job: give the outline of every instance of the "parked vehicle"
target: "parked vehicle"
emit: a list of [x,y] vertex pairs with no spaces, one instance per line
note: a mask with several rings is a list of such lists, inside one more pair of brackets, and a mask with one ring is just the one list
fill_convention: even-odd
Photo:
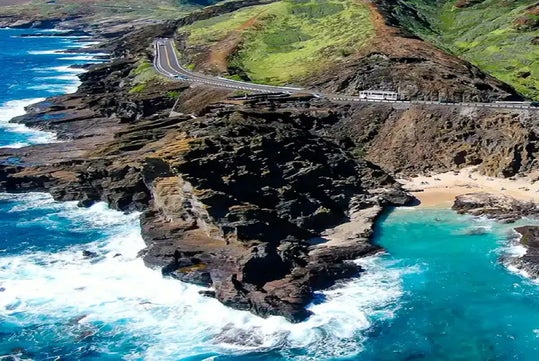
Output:
[[360,99],[375,100],[387,100],[394,101],[398,100],[399,96],[399,94],[395,92],[386,91],[374,90],[368,90],[364,91],[360,91],[359,93],[359,97]]

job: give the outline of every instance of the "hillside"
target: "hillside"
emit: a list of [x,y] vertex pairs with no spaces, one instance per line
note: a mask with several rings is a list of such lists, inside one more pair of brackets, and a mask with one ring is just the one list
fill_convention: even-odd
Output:
[[277,84],[287,83],[302,78],[316,70],[323,69],[363,48],[374,35],[374,30],[367,5],[361,2],[349,0],[297,1],[286,0],[260,6],[244,8],[233,13],[198,22],[180,30],[185,35],[187,44],[194,54],[196,67],[215,72],[228,72],[258,82]]
[[493,0],[442,0],[438,1],[416,0],[381,0],[378,5],[386,9],[386,13],[414,33],[448,51],[476,65],[490,74],[516,88],[519,92],[539,100],[539,28],[539,3],[535,0],[515,0],[511,1]]
[[428,43],[409,36],[396,27],[389,26],[383,14],[373,4],[363,1],[347,0],[301,1],[282,0],[263,5],[242,8],[234,12],[204,20],[179,28],[178,39],[183,50],[184,62],[195,70],[263,83],[300,85],[333,93],[355,94],[364,89],[379,89],[397,91],[405,98],[441,101],[488,101],[518,97],[514,90],[467,63],[447,54]]

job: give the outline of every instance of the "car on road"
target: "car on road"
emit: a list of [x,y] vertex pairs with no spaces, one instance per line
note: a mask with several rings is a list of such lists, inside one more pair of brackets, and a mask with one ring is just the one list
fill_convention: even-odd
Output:
[[530,104],[531,107],[539,107],[539,101],[532,101]]

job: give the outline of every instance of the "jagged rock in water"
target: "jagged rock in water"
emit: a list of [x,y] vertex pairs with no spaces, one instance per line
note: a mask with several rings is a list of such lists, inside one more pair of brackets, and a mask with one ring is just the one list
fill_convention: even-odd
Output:
[[470,214],[476,216],[484,216],[508,223],[513,222],[523,217],[530,216],[535,216],[539,214],[539,210],[535,202],[520,201],[508,196],[491,194],[482,192],[476,192],[457,196],[451,209],[457,210],[461,214]]
[[539,227],[535,226],[524,226],[515,228],[515,230],[519,235],[519,244],[525,247],[526,253],[519,257],[506,257],[505,261],[511,265],[524,272],[532,278],[539,278]]

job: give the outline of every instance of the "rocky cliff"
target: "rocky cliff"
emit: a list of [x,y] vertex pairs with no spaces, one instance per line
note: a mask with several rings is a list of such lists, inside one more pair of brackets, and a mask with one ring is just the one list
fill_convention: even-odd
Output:
[[339,134],[343,142],[351,145],[356,152],[363,155],[369,160],[394,174],[412,175],[455,170],[470,166],[477,166],[480,172],[491,176],[508,177],[518,174],[528,174],[537,169],[538,112],[522,110],[484,109],[457,105],[398,107],[389,107],[382,105],[372,105],[345,107],[340,111],[345,113],[331,128],[327,134]]
[[[65,142],[19,149],[1,149],[0,190],[9,192],[48,191],[58,200],[79,200],[84,207],[101,200],[123,211],[141,210],[142,234],[148,246],[141,254],[148,266],[160,268],[168,276],[214,288],[211,294],[227,305],[265,315],[281,315],[298,322],[309,315],[305,308],[316,289],[328,287],[337,280],[359,274],[361,268],[348,261],[379,250],[369,242],[372,222],[385,206],[406,204],[411,199],[388,174],[373,164],[347,152],[332,138],[322,136],[316,128],[330,112],[322,103],[312,110],[308,97],[275,96],[213,102],[197,98],[200,91],[215,100],[227,94],[209,89],[189,89],[183,84],[166,82],[152,86],[141,94],[131,94],[127,85],[135,62],[125,59],[95,68],[82,76],[83,84],[76,94],[55,98],[29,108],[30,113],[15,121],[57,132]],[[169,111],[176,100],[167,95],[167,91],[181,96],[179,108],[191,114],[169,116]],[[43,120],[45,113],[63,115]]]

